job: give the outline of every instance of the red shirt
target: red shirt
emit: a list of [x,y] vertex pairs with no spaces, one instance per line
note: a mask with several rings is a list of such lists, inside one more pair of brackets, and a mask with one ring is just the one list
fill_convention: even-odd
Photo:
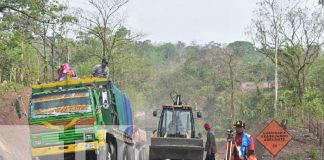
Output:
[[[243,134],[236,134],[234,138],[234,140],[237,146],[241,146],[242,144]],[[252,136],[248,135],[251,141],[251,145],[249,146],[247,150],[255,150],[254,138]],[[236,147],[234,147],[233,155],[234,159],[235,160],[241,160],[238,154],[238,150],[237,152]]]
[[[241,134],[236,134],[236,137],[235,135],[234,140],[237,146],[241,146],[242,144],[242,140],[243,134],[239,135]],[[235,160],[241,160],[238,154],[238,150],[237,152],[236,147],[234,147],[234,153],[233,151],[234,159]]]

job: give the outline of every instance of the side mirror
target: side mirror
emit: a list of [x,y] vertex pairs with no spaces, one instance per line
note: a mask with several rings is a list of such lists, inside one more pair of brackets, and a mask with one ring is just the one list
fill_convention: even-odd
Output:
[[21,96],[19,96],[16,101],[15,108],[16,106],[16,113],[19,118],[20,120],[22,116],[21,110],[22,104]]
[[202,115],[200,111],[198,111],[197,114],[197,118],[202,118]]
[[104,109],[108,109],[109,108],[108,97],[108,93],[105,89],[103,92],[102,90],[102,101],[103,107]]
[[157,111],[155,111],[157,110],[153,111],[153,116],[156,117],[157,117]]

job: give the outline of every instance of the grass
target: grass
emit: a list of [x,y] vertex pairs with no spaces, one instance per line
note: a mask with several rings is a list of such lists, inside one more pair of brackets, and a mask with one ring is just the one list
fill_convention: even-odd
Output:
[[310,153],[310,157],[313,159],[316,159],[318,152],[317,148],[314,146],[312,146],[309,152]]
[[300,160],[301,159],[299,154],[295,154],[293,155],[292,155],[289,157],[282,160]]

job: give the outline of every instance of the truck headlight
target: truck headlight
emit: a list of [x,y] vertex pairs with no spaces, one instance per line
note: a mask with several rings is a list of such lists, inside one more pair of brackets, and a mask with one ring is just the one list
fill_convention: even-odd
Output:
[[95,148],[94,144],[92,143],[86,143],[86,149],[91,149]]
[[34,145],[38,145],[37,146],[42,144],[42,141],[40,140],[34,140]]
[[106,136],[105,138],[105,132],[106,131],[102,130],[98,132],[98,139],[101,140],[105,140]]
[[85,141],[93,141],[94,139],[94,133],[85,133]]

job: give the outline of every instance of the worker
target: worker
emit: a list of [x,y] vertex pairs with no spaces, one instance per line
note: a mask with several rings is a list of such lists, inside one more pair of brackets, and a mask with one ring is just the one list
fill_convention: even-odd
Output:
[[255,145],[254,140],[252,136],[245,132],[245,123],[241,120],[237,120],[234,124],[236,130],[236,134],[233,141],[234,149],[233,154],[234,160],[257,160],[254,152],[255,150]]
[[69,65],[68,63],[65,63],[61,65],[59,70],[58,71],[58,79],[59,81],[63,81],[67,79],[67,75],[70,75],[73,79],[77,78],[77,76],[75,72],[73,70]]
[[211,128],[212,128],[211,124],[208,122],[207,121],[204,125],[204,127],[207,132],[207,138],[205,146],[205,151],[207,152],[206,155],[205,160],[215,160],[215,155],[217,151],[216,148],[216,143],[214,134],[211,132]]
[[186,136],[185,131],[184,125],[183,124],[179,116],[180,115],[174,115],[174,116],[170,122],[169,122],[168,126],[167,137],[176,137],[181,136],[179,137],[184,136],[184,137]]
[[109,77],[109,73],[108,62],[106,59],[102,59],[102,63],[97,65],[93,67],[92,71],[92,75],[95,77],[107,77],[107,78]]

